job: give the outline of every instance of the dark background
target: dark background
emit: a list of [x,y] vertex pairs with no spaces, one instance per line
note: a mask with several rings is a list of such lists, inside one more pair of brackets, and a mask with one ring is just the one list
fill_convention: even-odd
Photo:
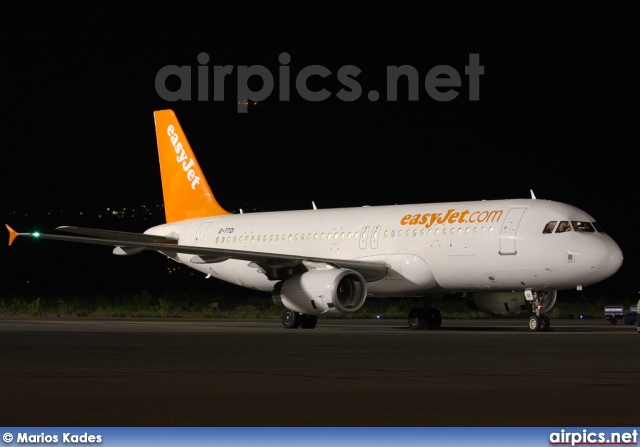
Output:
[[[571,11],[545,9],[507,10],[495,7],[471,8],[456,5],[451,9],[396,5],[390,10],[309,5],[305,9],[196,6],[181,3],[124,7],[95,3],[6,7],[6,26],[1,30],[3,46],[3,146],[0,212],[17,231],[52,231],[57,225],[77,225],[139,231],[162,222],[162,198],[152,111],[171,107],[176,112],[218,201],[229,211],[279,210],[334,207],[529,197],[532,189],[537,198],[570,203],[590,213],[620,245],[626,258],[622,269],[612,278],[584,291],[593,298],[602,293],[621,298],[637,296],[638,232],[635,228],[638,73],[638,38],[632,12],[614,8],[579,6]],[[182,271],[167,283],[168,269],[178,266],[153,252],[127,258],[111,256],[109,247],[73,246],[52,241],[19,240],[11,247],[0,247],[1,293],[64,293],[71,290],[101,292],[159,287],[222,289],[223,283],[204,280],[198,272]],[[277,78],[273,94],[243,114],[237,113],[235,70],[226,81],[225,101],[212,101],[214,65],[264,65]],[[292,84],[290,102],[278,101],[278,55],[289,52],[292,81],[303,67],[317,64],[328,68],[334,75],[311,82],[310,88],[327,88],[333,95],[323,102],[301,100]],[[193,66],[192,101],[165,102],[155,91],[155,74],[166,65]],[[423,84],[427,71],[437,65],[450,65],[462,75],[458,98],[446,103],[429,98]],[[398,102],[385,101],[385,67],[406,64],[417,68],[421,80],[419,101],[407,101],[406,86],[400,85]],[[357,79],[364,92],[356,102],[341,101],[334,95],[341,87],[334,74],[344,65],[354,65],[363,70]],[[480,101],[469,101],[468,78],[463,74],[471,53],[478,53],[485,72],[480,78]],[[198,53],[208,53],[210,101],[198,101],[195,75]],[[382,99],[369,102],[366,93],[375,88]],[[175,77],[167,86],[177,88]]]

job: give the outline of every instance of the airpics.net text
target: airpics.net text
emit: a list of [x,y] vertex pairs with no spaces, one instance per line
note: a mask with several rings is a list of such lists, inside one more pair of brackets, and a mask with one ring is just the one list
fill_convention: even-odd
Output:
[[[339,100],[347,102],[355,101],[361,97],[363,89],[357,78],[363,71],[355,65],[343,65],[334,72],[322,65],[309,65],[304,67],[295,74],[294,84],[296,93],[305,101],[318,102],[328,99],[333,93],[323,87],[312,90],[309,86],[309,78],[318,77],[324,80],[334,75],[342,88],[334,94]],[[247,113],[249,102],[264,101],[272,94],[275,87],[276,80],[270,70],[262,65],[239,65],[236,71],[237,113]],[[156,73],[155,82],[156,93],[163,99],[170,102],[181,101],[191,101],[193,96],[192,81],[192,66],[165,65]],[[205,51],[197,55],[196,92],[197,101],[210,101],[210,76],[213,80],[213,101],[225,101],[225,79],[229,76],[233,76],[234,65],[215,65],[209,68],[210,57]],[[448,102],[457,98],[463,85],[462,78],[458,70],[448,65],[436,65],[429,70],[424,77],[423,85],[428,96],[433,100],[440,102]],[[418,101],[420,96],[420,76],[418,70],[410,65],[386,66],[386,101],[398,101],[398,84],[402,79],[406,80],[406,93],[408,101]],[[464,72],[468,79],[468,101],[480,101],[480,76],[484,74],[484,66],[479,64],[479,53],[470,53],[469,62],[464,68]],[[291,56],[283,51],[278,58],[279,63],[277,80],[279,101],[291,101]],[[367,92],[367,99],[373,103],[381,98],[378,90],[372,89]],[[176,76],[180,86],[172,91],[167,86],[167,81]],[[261,82],[250,84],[251,77],[259,77]],[[254,84],[262,84],[257,89]]]

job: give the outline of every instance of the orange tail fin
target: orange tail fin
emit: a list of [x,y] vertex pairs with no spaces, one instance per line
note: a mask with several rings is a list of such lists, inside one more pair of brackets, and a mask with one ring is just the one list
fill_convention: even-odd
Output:
[[170,110],[154,111],[161,175],[166,221],[171,222],[195,218],[226,214],[231,214],[221,207],[213,195],[174,112]]

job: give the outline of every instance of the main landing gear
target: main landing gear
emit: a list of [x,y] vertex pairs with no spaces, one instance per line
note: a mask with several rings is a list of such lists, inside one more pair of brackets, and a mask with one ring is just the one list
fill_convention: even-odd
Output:
[[305,329],[312,329],[316,327],[317,321],[317,315],[309,315],[303,314],[287,309],[285,309],[282,314],[282,323],[285,329],[295,329],[299,327]]
[[437,329],[441,327],[442,319],[442,315],[438,309],[432,308],[425,309],[416,307],[410,310],[408,317],[408,324],[410,329],[418,330],[427,329]]

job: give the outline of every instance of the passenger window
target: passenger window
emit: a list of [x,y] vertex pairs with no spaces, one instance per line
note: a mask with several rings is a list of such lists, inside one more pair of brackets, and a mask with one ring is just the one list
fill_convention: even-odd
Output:
[[557,229],[556,228],[556,233],[561,233],[571,231],[571,227],[569,222],[567,221],[561,221]]
[[543,234],[547,234],[552,233],[557,223],[557,221],[551,221],[547,223],[543,231]]

